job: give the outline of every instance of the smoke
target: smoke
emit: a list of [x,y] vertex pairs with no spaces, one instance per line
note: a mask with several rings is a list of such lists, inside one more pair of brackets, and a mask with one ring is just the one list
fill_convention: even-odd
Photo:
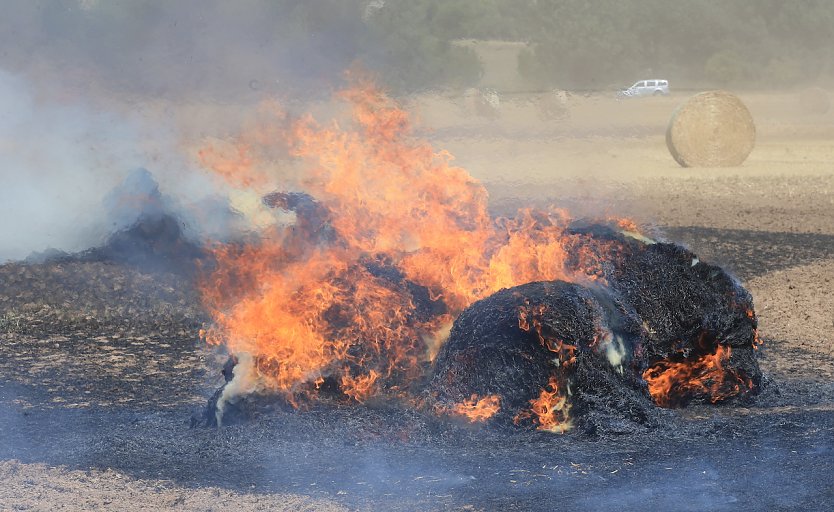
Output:
[[[22,258],[50,248],[73,253],[102,243],[110,233],[130,225],[149,205],[117,204],[133,186],[141,193],[155,195],[156,206],[176,215],[191,239],[225,239],[250,227],[254,210],[265,216],[258,199],[242,195],[203,173],[192,156],[204,137],[222,137],[236,128],[255,104],[277,96],[287,101],[328,94],[368,43],[363,1],[321,0],[314,2],[248,0],[242,5],[216,1],[153,2],[149,1],[48,0],[8,2],[0,23],[0,262]],[[140,168],[147,169],[149,175],[130,174]],[[157,191],[143,189],[151,182]]]
[[223,416],[227,404],[243,393],[248,393],[255,389],[259,386],[258,377],[254,364],[254,360],[250,354],[241,353],[233,369],[233,378],[222,388],[222,392],[216,403],[215,420],[218,426],[223,426]]
[[144,159],[133,143],[139,137],[135,128],[112,115],[89,110],[79,105],[40,105],[31,94],[25,80],[0,70],[0,195],[0,260],[23,258],[34,250],[52,248],[74,251],[86,248],[106,231],[105,210],[102,199],[119,181],[127,162],[143,163]]
[[309,92],[318,88],[327,89],[356,57],[366,30],[362,19],[363,2],[358,0],[318,0],[312,3],[293,0],[249,0],[233,2],[189,0],[174,2],[161,2],[145,0],[53,0],[49,1],[13,1],[4,6],[4,19],[0,20],[1,66],[19,71],[39,80],[57,81],[74,88],[88,87],[142,97],[241,101],[277,91]]
[[0,69],[0,262],[25,258],[32,253],[51,249],[69,252],[76,252],[102,243],[109,234],[129,226],[143,216],[160,216],[163,212],[177,216],[187,237],[195,240],[225,239],[246,228],[245,220],[230,209],[227,189],[196,166],[183,146],[175,125],[156,118],[148,119],[122,112],[105,110],[83,100],[68,104],[34,95],[31,81]]

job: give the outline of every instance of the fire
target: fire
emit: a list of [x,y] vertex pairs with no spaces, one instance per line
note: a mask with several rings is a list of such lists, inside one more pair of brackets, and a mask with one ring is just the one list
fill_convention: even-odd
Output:
[[355,377],[351,377],[349,369],[345,369],[342,378],[341,383],[344,394],[359,402],[362,402],[375,393],[375,385],[380,376],[379,373],[372,369],[367,375]]
[[[333,378],[345,395],[360,402],[375,394],[401,394],[420,377],[457,315],[468,305],[505,287],[541,280],[588,280],[599,273],[595,257],[577,274],[567,270],[570,242],[567,213],[556,209],[545,211],[521,210],[515,217],[495,219],[488,214],[486,189],[463,169],[452,164],[452,157],[413,135],[407,113],[370,82],[361,79],[339,96],[350,106],[349,119],[322,124],[309,115],[294,120],[276,108],[273,122],[250,129],[236,141],[208,146],[200,152],[201,163],[234,186],[246,188],[264,197],[264,206],[295,213],[294,223],[276,214],[274,223],[243,243],[218,244],[212,248],[216,264],[206,272],[201,284],[202,296],[214,322],[204,335],[210,343],[226,345],[231,353],[250,353],[261,381],[257,388],[283,393],[294,403],[295,397],[317,395],[323,378]],[[573,348],[543,337],[543,343],[569,364]],[[472,407],[489,411],[493,404],[484,397]],[[543,407],[543,418],[555,410],[555,403]],[[276,147],[287,153],[276,158]]]
[[753,383],[743,375],[736,371],[725,369],[723,364],[730,359],[731,348],[727,346],[717,345],[715,351],[701,356],[695,359],[676,362],[662,360],[645,370],[643,377],[647,384],[651,395],[656,404],[662,407],[673,407],[684,404],[690,399],[696,397],[704,397],[714,403],[753,389]]
[[483,422],[494,416],[500,409],[500,397],[496,395],[488,395],[480,399],[475,393],[470,398],[460,403],[456,404],[450,408],[450,413],[466,418],[470,423]]
[[531,409],[522,411],[514,417],[514,423],[518,424],[527,419],[532,419],[537,426],[537,430],[541,430],[556,433],[564,433],[573,427],[570,417],[570,405],[565,394],[561,392],[557,377],[551,376],[548,384],[541,392],[539,397],[530,401]]
[[556,363],[562,366],[566,367],[574,364],[576,359],[575,355],[576,347],[546,332],[542,322],[542,318],[546,311],[546,306],[540,304],[535,306],[528,305],[519,308],[518,314],[519,328],[525,331],[531,331],[535,332],[540,344],[545,348],[557,355]]

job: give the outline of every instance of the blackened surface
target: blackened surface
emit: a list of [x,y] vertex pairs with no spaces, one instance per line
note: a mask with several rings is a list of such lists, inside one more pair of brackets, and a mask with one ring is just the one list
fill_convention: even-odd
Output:
[[592,438],[570,434],[559,436],[544,433],[440,424],[407,410],[323,406],[300,413],[278,410],[256,422],[219,429],[188,429],[181,410],[134,409],[125,407],[72,410],[35,407],[26,411],[8,401],[12,398],[38,403],[38,389],[0,387],[0,431],[4,435],[0,457],[79,468],[111,468],[135,478],[171,479],[181,485],[198,487],[209,485],[246,492],[297,492],[338,500],[352,508],[401,511],[410,510],[627,510],[826,510],[833,493],[829,475],[834,471],[834,413],[829,409],[735,411],[725,408],[699,407],[682,423],[671,412],[663,430]]
[[189,339],[196,343],[198,329],[210,319],[202,309],[197,291],[192,280],[186,276],[174,273],[145,272],[128,265],[105,261],[83,261],[74,258],[48,261],[36,264],[17,262],[0,265],[0,305],[5,322],[0,332],[25,335],[39,339],[53,334],[75,339],[91,339],[99,337],[135,336],[151,339],[171,339],[176,340]]
[[[221,384],[223,359],[206,361],[194,335],[180,338],[166,332],[187,324],[165,321],[134,322],[144,330],[133,335],[123,333],[119,318],[127,318],[129,308],[146,303],[134,284],[135,271],[114,265],[77,263],[62,265],[2,265],[3,311],[7,316],[0,351],[0,458],[67,466],[72,469],[111,468],[133,478],[169,479],[187,487],[217,486],[238,492],[291,492],[331,498],[357,509],[404,511],[416,510],[621,511],[672,510],[828,510],[834,497],[834,383],[815,374],[821,355],[769,338],[760,350],[760,361],[791,360],[797,369],[778,376],[778,388],[768,387],[752,407],[694,406],[681,410],[659,411],[658,428],[600,432],[595,438],[579,431],[561,435],[441,422],[408,409],[324,405],[300,413],[278,408],[252,422],[221,429],[188,429],[191,410]],[[97,329],[73,341],[45,334],[38,337],[16,333],[12,311],[24,313],[20,328],[41,317],[30,317],[26,305],[54,300],[51,328],[72,332],[80,325],[72,312],[101,311]],[[170,311],[163,318],[187,317],[195,299],[182,294],[181,300],[145,301]],[[140,279],[150,291],[181,287],[151,274]],[[122,313],[105,321],[105,303]],[[126,284],[128,293],[106,295],[108,289]],[[101,331],[120,333],[119,337],[95,339]],[[769,264],[754,258],[752,266]],[[68,287],[80,298],[68,295]]]
[[[605,263],[602,267],[602,277],[611,294],[633,309],[644,324],[643,347],[648,365],[672,357],[694,357],[714,352],[718,344],[731,347],[733,352],[727,368],[739,369],[758,386],[761,382],[761,372],[758,366],[754,347],[757,324],[752,298],[738,280],[721,268],[703,261],[698,255],[679,245],[668,243],[646,244],[620,235],[596,231],[595,237],[583,242],[600,254]],[[608,237],[610,244],[601,244],[599,240]]]
[[69,257],[85,261],[102,261],[128,264],[146,272],[174,272],[187,275],[194,275],[197,261],[204,257],[203,249],[185,236],[179,219],[171,214],[143,215],[129,227],[111,234],[103,245]]
[[448,340],[442,347],[435,362],[431,388],[442,401],[460,402],[474,394],[480,397],[495,394],[502,398],[502,413],[506,421],[529,405],[530,400],[537,397],[554,372],[553,359],[558,356],[541,343],[534,329],[522,330],[519,326],[519,308],[545,306],[546,310],[540,320],[553,338],[587,350],[593,340],[595,319],[590,302],[592,298],[588,291],[577,285],[556,281],[529,284],[501,291],[470,306],[456,320]]
[[[531,400],[537,398],[552,376],[556,378],[562,394],[571,393],[570,401],[575,413],[581,417],[592,412],[585,427],[595,431],[599,421],[616,418],[614,429],[623,428],[622,419],[646,421],[652,404],[639,391],[639,380],[633,376],[643,366],[626,358],[623,363],[627,369],[622,375],[611,366],[599,344],[600,327],[614,326],[616,335],[626,344],[634,343],[637,331],[635,318],[629,323],[609,310],[612,322],[590,289],[574,284],[554,281],[531,283],[501,291],[470,306],[457,319],[449,337],[436,358],[429,388],[434,396],[443,403],[459,403],[474,394],[478,396],[497,395],[501,398],[501,410],[494,420],[507,424],[522,410],[529,409]],[[541,335],[551,342],[561,342],[575,348],[575,363],[566,364],[569,353],[558,353],[545,347],[534,327],[521,328],[519,317],[523,314],[535,316],[535,321],[541,322]],[[535,308],[542,308],[540,315],[530,313]]]
[[[621,235],[607,226],[583,225],[571,228],[575,253],[581,256],[568,262],[579,272],[585,268],[582,254],[596,254],[602,263],[594,275],[601,280],[590,288],[562,282],[531,283],[504,290],[471,305],[460,315],[435,362],[431,390],[441,401],[460,402],[472,395],[499,395],[503,404],[498,420],[514,416],[535,399],[553,375],[559,379],[564,396],[569,385],[573,413],[587,433],[595,434],[599,428],[628,429],[627,422],[646,423],[654,416],[641,378],[644,369],[662,360],[684,361],[715,352],[718,345],[731,347],[731,358],[723,364],[726,371],[739,372],[757,387],[763,382],[754,347],[756,319],[750,294],[732,277],[718,267],[704,263],[694,253],[678,245],[665,243],[647,244]],[[542,335],[576,347],[576,363],[568,365],[553,362],[556,355],[541,342],[533,329],[525,330],[519,326],[520,309],[542,308]],[[603,343],[620,344],[625,357],[619,368],[608,360]],[[691,399],[710,399],[706,394],[681,397],[681,404]]]
[[[111,468],[133,478],[167,479],[194,488],[213,485],[237,492],[289,492],[328,497],[360,510],[644,511],[651,510],[828,510],[834,497],[834,382],[819,376],[815,369],[830,362],[818,354],[778,340],[765,339],[759,359],[773,371],[772,361],[792,361],[791,371],[777,375],[778,387],[767,387],[754,405],[743,407],[694,405],[684,410],[660,411],[658,427],[624,432],[602,431],[592,438],[579,431],[561,435],[441,422],[408,409],[325,405],[298,413],[278,408],[254,421],[223,429],[188,429],[190,414],[222,381],[223,360],[207,360],[194,335],[177,337],[178,330],[189,328],[197,298],[182,292],[179,282],[114,264],[73,262],[38,265],[8,264],[1,266],[3,330],[0,350],[0,458],[65,466],[70,469]],[[728,252],[725,263],[731,268],[794,264],[790,253],[773,262],[761,252]],[[775,233],[772,241],[763,233],[761,243],[779,245],[782,235]],[[714,232],[721,240],[731,240],[735,232]],[[78,337],[54,336],[54,332],[78,333]],[[829,250],[817,243],[821,258]],[[19,334],[15,328],[39,331]],[[119,335],[102,339],[103,331]]]

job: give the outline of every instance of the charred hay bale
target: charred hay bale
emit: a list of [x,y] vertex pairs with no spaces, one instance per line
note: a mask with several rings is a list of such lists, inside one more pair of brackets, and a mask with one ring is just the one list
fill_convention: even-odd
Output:
[[720,267],[703,262],[692,252],[678,245],[666,243],[646,244],[630,258],[619,261],[617,271],[610,274],[609,286],[631,305],[648,327],[645,343],[648,362],[669,357],[673,354],[714,350],[718,344],[731,347],[739,356],[744,353],[749,356],[745,367],[753,373],[749,376],[758,382],[761,377],[753,352],[756,341],[757,323],[751,295],[736,280]]
[[[296,406],[313,398],[340,403],[360,401],[344,383],[365,375],[375,374],[371,384],[378,383],[380,388],[407,391],[422,384],[428,365],[424,360],[425,346],[420,336],[420,326],[433,325],[434,319],[445,314],[448,310],[442,299],[432,296],[428,289],[411,281],[384,255],[369,255],[347,268],[332,272],[327,279],[332,293],[316,325],[317,332],[325,339],[338,341],[339,357],[333,357],[307,380],[280,392],[242,390],[235,386],[233,369],[245,370],[232,355],[222,370],[226,383],[216,391],[205,408],[192,417],[192,426],[201,425],[210,427],[239,423],[273,407]],[[283,370],[280,359],[257,355],[248,359],[248,364],[259,377],[275,382],[280,381]],[[403,312],[400,318],[388,318],[374,327],[358,324],[356,320],[378,305],[378,300],[387,300],[388,308]],[[301,290],[296,295],[301,301],[305,292]],[[365,293],[360,292],[360,286],[366,287]]]
[[744,397],[759,389],[763,381],[756,355],[757,323],[750,294],[731,276],[721,268],[702,262],[690,251],[673,244],[650,244],[620,265],[618,271],[611,276],[610,287],[634,308],[647,327],[644,346],[648,367],[644,374],[655,402],[666,407],[685,406],[691,399],[715,402],[735,397]]
[[[714,389],[707,392],[697,386],[664,400],[666,406],[680,406],[692,399],[705,399],[713,401],[739,395],[744,396],[760,387],[763,379],[757,360],[757,321],[751,296],[736,279],[721,268],[701,261],[694,253],[676,244],[637,240],[611,230],[594,227],[579,231],[578,244],[586,250],[580,252],[596,254],[596,258],[606,262],[599,271],[609,293],[632,308],[645,327],[641,348],[643,359],[647,365],[644,371],[677,362],[697,367],[697,361],[708,363],[712,357],[720,367],[721,378],[729,385],[739,384],[739,389]],[[705,366],[704,370],[719,374]],[[574,265],[581,265],[582,261],[574,261]]]
[[619,433],[633,431],[642,425],[653,425],[657,418],[657,411],[647,392],[645,383],[636,369],[640,364],[639,354],[633,354],[632,364],[623,367],[623,373],[613,366],[608,359],[595,352],[586,352],[578,355],[572,373],[571,399],[573,416],[576,424],[584,434],[595,434],[600,431]]
[[309,245],[309,242],[326,243],[334,243],[337,239],[337,235],[332,226],[332,212],[321,203],[308,194],[301,192],[292,192],[276,191],[262,196],[262,203],[268,207],[294,212],[296,216],[295,225],[287,236],[298,237],[301,243],[288,243],[289,247]]
[[593,338],[593,313],[588,303],[593,299],[588,291],[576,285],[563,282],[540,282],[502,290],[472,305],[462,312],[455,322],[448,339],[437,355],[431,386],[441,400],[460,402],[474,394],[479,396],[500,395],[502,412],[514,415],[528,404],[547,383],[554,370],[554,354],[538,339],[536,331],[521,329],[519,317],[520,309],[542,304],[549,305],[548,315],[540,320],[563,340],[574,345],[589,345]]
[[[639,382],[631,377],[636,372],[622,369],[636,365],[631,359],[640,330],[638,321],[612,301],[605,307],[590,289],[574,284],[555,281],[531,283],[504,290],[473,304],[458,317],[447,340],[437,356],[429,386],[436,399],[443,404],[460,403],[474,395],[479,397],[499,396],[501,408],[497,416],[502,422],[516,420],[530,409],[532,401],[539,397],[554,378],[560,392],[580,414],[595,406],[602,408],[627,403],[623,408],[643,412],[648,404],[645,396],[638,392]],[[622,317],[615,322],[608,318],[612,314]]]
[[130,226],[110,234],[103,245],[89,249],[68,258],[90,262],[106,261],[126,264],[147,272],[174,272],[185,275],[194,274],[197,261],[204,259],[206,255],[198,244],[187,237],[183,229],[181,220],[173,215],[165,213],[156,215],[142,215]]
[[673,114],[666,132],[666,140],[667,146],[674,159],[683,167],[729,167],[741,165],[753,149],[755,141],[756,129],[750,112],[738,97],[726,91],[709,91],[695,95],[677,109]]
[[[752,297],[733,276],[720,267],[704,262],[693,252],[679,245],[632,237],[604,226],[593,225],[570,227],[574,235],[572,253],[592,256],[592,260],[601,262],[596,275],[605,285],[611,295],[630,307],[647,327],[646,346],[648,360],[663,358],[686,347],[693,348],[701,338],[712,338],[725,345],[735,348],[751,347],[755,344],[757,323]],[[581,273],[588,264],[587,259],[569,258],[567,264],[573,273]]]
[[761,384],[762,376],[755,357],[756,319],[750,294],[723,269],[701,262],[693,253],[677,245],[630,238],[609,228],[595,226],[574,232],[573,252],[585,257],[568,260],[578,274],[589,261],[603,261],[593,275],[599,280],[588,287],[560,282],[532,283],[501,291],[468,307],[459,317],[436,360],[429,388],[441,404],[459,403],[471,397],[499,396],[501,409],[496,418],[502,422],[524,418],[534,401],[553,389],[553,378],[568,404],[571,418],[585,430],[603,427],[610,431],[619,420],[621,425],[650,422],[655,416],[651,402],[664,407],[681,407],[693,400],[715,402],[747,395]]

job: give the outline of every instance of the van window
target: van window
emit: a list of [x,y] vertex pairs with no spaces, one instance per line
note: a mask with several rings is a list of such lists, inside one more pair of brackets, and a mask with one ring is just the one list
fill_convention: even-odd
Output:
[[646,82],[644,81],[639,81],[641,82],[637,82],[636,87],[644,87],[646,86]]
[[657,82],[655,81],[648,81],[647,84],[648,87],[655,87],[657,86]]

